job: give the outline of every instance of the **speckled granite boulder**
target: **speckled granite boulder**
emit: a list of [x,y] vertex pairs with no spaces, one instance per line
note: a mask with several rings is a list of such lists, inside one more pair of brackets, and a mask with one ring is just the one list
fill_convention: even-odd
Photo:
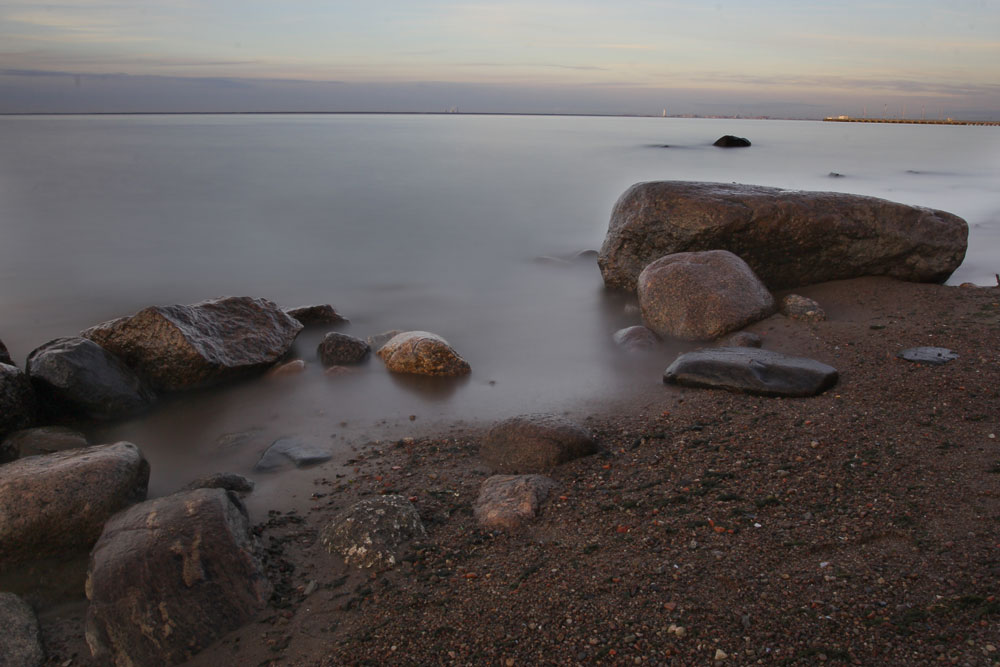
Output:
[[474,515],[478,523],[485,528],[498,528],[513,529],[535,518],[541,505],[556,486],[554,481],[542,475],[494,475],[485,480],[481,486],[479,495],[474,506]]
[[286,355],[303,325],[267,300],[248,297],[228,297],[187,305],[155,306],[147,308],[132,316],[104,323],[80,334],[115,354],[159,390],[174,391],[212,385],[264,371]]
[[558,465],[597,452],[597,444],[586,430],[568,419],[553,414],[532,414],[509,418],[494,425],[485,436],[480,447],[480,456],[495,470],[502,473],[532,473],[545,472]]
[[826,320],[826,314],[817,302],[811,299],[795,294],[789,294],[782,298],[779,304],[779,309],[782,314],[791,319],[809,322],[817,322]]
[[365,341],[349,335],[337,332],[328,332],[318,346],[317,353],[322,363],[326,366],[330,366],[361,363],[368,357],[371,348]]
[[819,394],[833,386],[837,382],[838,372],[833,367],[807,358],[795,357],[772,351],[745,347],[733,348],[720,347],[681,354],[665,371],[663,379],[665,383],[714,389],[719,389],[768,396],[804,397]]
[[441,337],[428,332],[418,331],[410,331],[396,335],[381,347],[376,354],[383,360],[388,370],[397,373],[436,376],[461,376],[471,373],[470,365]]
[[0,636],[0,667],[36,667],[43,664],[45,655],[40,642],[39,629],[36,617],[30,606],[14,593],[0,592],[0,627],[4,628]]
[[272,588],[263,571],[245,508],[236,496],[221,489],[197,489],[147,501],[119,513],[108,522],[91,554],[86,590],[90,602],[86,622],[86,639],[93,655],[105,664],[112,662],[118,665],[169,665],[184,662],[222,636],[251,620],[266,604]]
[[337,515],[321,533],[320,537],[322,542],[330,552],[340,554],[348,564],[363,568],[390,569],[398,563],[403,548],[410,542],[427,536],[416,509],[406,498],[398,495],[386,495],[364,499]]
[[841,193],[797,191],[741,184],[674,181],[638,183],[627,190],[616,203],[598,260],[606,286],[634,290],[637,277],[646,265],[662,256],[679,252],[727,249],[742,258],[771,290],[869,275],[884,275],[917,282],[942,282],[961,264],[967,247],[968,225],[962,218],[942,211],[896,203],[871,197]]
[[773,314],[775,306],[773,296],[743,260],[728,251],[714,250],[702,252],[679,253],[665,256],[649,264],[639,275],[637,293],[643,320],[647,327],[659,335],[689,340],[712,340]]
[[47,455],[20,459],[4,466],[0,475],[0,571],[13,564],[48,556],[62,556],[75,550],[88,550],[98,538],[107,519],[122,509],[145,498],[150,467],[135,444],[120,442],[113,444],[68,450]]

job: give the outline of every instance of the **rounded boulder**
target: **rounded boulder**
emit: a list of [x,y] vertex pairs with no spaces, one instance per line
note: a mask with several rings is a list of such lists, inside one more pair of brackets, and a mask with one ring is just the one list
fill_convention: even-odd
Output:
[[389,371],[396,373],[436,376],[462,376],[471,373],[471,366],[451,346],[446,340],[435,334],[422,331],[411,331],[398,334],[385,343],[377,352],[378,357],[382,359]]
[[509,418],[494,425],[487,433],[480,447],[480,456],[496,471],[507,474],[534,473],[545,472],[561,464],[597,452],[597,444],[587,430],[567,419],[553,414],[533,414]]

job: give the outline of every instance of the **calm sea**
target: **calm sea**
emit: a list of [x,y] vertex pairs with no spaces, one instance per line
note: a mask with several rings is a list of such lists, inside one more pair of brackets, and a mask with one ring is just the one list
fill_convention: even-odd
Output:
[[[423,329],[443,335],[471,362],[473,374],[459,382],[426,382],[390,377],[376,359],[351,375],[327,378],[315,362],[299,377],[258,380],[232,389],[177,398],[145,418],[93,432],[95,439],[127,438],[143,447],[153,467],[152,493],[163,493],[201,472],[225,468],[247,473],[272,437],[296,434],[342,452],[352,444],[539,410],[584,412],[622,395],[630,387],[655,385],[675,349],[641,361],[624,361],[609,342],[612,331],[634,322],[622,313],[622,300],[603,292],[595,262],[549,261],[600,247],[614,200],[634,182],[661,179],[729,181],[802,189],[854,192],[952,211],[970,222],[970,255],[951,281],[992,284],[1000,265],[1000,129],[780,121],[474,116],[273,115],[269,116],[0,117],[0,336],[20,363],[36,345],[152,304],[189,303],[221,295],[261,295],[287,307],[329,301],[352,321],[340,330],[360,337],[390,329]],[[749,150],[722,150],[710,144],[723,133],[745,136],[754,143]],[[320,330],[300,336],[298,354],[313,363]],[[225,434],[245,433],[243,445],[226,446]]]

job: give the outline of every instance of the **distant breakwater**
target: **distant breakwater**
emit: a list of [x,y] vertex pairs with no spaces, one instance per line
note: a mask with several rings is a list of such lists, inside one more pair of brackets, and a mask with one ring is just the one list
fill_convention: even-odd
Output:
[[1000,121],[983,121],[944,119],[933,120],[923,119],[883,118],[861,118],[842,116],[835,117],[825,117],[823,121],[830,122],[878,123],[911,124],[943,125],[997,126],[1000,126]]

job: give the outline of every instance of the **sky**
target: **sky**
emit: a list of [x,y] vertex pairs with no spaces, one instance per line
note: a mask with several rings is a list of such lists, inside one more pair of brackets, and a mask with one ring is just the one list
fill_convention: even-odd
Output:
[[448,2],[413,0],[69,0],[0,0],[0,112],[273,111],[351,111],[478,112],[738,115],[816,118],[828,115],[939,117],[1000,120],[1000,0],[872,0],[866,1],[758,0],[730,1],[559,0]]

